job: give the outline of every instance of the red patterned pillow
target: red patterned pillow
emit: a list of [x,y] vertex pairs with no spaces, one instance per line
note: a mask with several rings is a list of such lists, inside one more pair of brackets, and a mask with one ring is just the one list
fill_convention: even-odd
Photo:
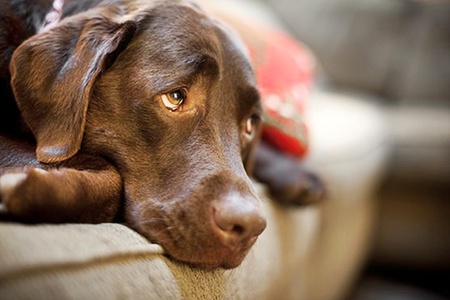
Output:
[[284,152],[299,157],[305,156],[308,148],[307,128],[303,118],[306,103],[310,90],[314,65],[314,60],[309,50],[283,32],[260,25],[246,23],[246,26],[239,26],[238,30],[249,50],[256,74],[262,97],[263,106],[265,111],[262,139]]

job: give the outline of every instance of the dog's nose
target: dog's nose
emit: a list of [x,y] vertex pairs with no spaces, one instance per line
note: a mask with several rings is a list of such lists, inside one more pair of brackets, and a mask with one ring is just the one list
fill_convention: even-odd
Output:
[[257,199],[249,199],[236,194],[225,197],[213,203],[213,225],[223,244],[228,247],[243,246],[241,247],[251,246],[255,240],[255,238],[263,232],[266,226],[266,221],[263,215]]

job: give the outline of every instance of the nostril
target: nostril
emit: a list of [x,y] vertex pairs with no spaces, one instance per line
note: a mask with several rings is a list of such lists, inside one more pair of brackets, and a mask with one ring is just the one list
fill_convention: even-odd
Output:
[[259,206],[258,207],[256,198],[251,200],[236,196],[227,197],[213,203],[212,218],[212,222],[216,232],[222,240],[222,242],[228,246],[234,246],[240,243],[246,242],[250,239],[255,237],[262,233],[266,226],[266,221]]
[[244,227],[239,225],[235,225],[232,230],[234,232],[240,235],[244,233],[245,230]]

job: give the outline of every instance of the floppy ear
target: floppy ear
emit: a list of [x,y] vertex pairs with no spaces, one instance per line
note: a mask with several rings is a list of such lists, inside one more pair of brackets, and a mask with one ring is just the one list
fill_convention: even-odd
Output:
[[35,36],[24,42],[14,53],[11,62],[12,85],[19,108],[25,121],[35,136],[37,143],[37,148],[36,152],[38,160],[44,163],[51,163],[60,162],[69,158],[76,154],[81,145],[86,119],[87,110],[94,82],[99,75],[111,61],[123,49],[135,33],[136,27],[134,21],[126,21],[122,23],[115,22],[108,14],[85,14],[67,19],[49,31]]

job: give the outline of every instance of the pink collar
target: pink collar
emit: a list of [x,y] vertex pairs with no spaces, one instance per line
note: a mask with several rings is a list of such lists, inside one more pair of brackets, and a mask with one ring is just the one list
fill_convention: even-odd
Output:
[[53,4],[49,12],[46,14],[44,23],[43,24],[37,33],[41,33],[47,31],[55,26],[59,21],[61,17],[64,3],[64,0],[54,0]]

